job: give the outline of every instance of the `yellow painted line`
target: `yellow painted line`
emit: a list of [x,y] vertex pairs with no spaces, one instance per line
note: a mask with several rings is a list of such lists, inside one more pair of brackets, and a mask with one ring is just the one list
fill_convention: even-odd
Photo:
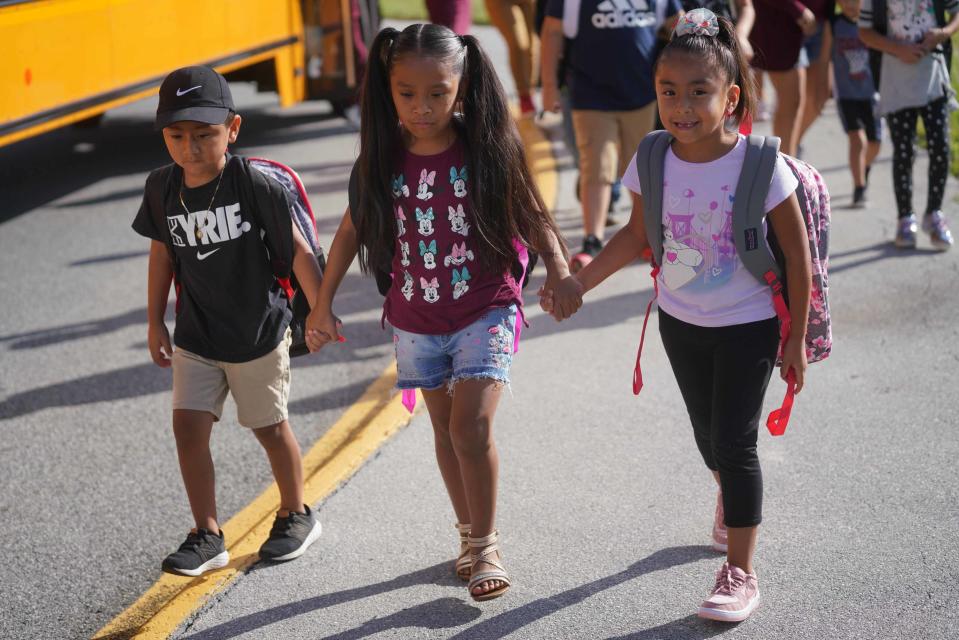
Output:
[[[250,504],[226,523],[223,528],[227,537],[231,561],[226,567],[197,578],[165,574],[132,605],[94,635],[93,639],[116,640],[133,638],[152,639],[166,638],[216,594],[227,587],[258,559],[258,548],[267,537],[280,502],[275,482]],[[381,375],[310,450],[303,458],[305,485],[304,495],[306,503],[315,504],[329,496],[358,470],[365,460],[394,434],[410,422],[411,417],[401,402],[401,395],[393,393],[396,379],[396,368],[393,362]],[[417,405],[423,407],[420,397]]]
[[540,128],[531,117],[517,118],[517,126],[526,151],[527,163],[540,191],[548,210],[553,211],[556,205],[558,192],[558,164],[552,149],[552,144]]

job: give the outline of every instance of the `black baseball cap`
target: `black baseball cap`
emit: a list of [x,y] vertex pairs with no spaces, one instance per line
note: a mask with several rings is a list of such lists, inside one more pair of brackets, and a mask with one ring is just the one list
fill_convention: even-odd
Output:
[[223,124],[231,111],[236,111],[229,86],[225,78],[213,69],[206,66],[191,66],[175,70],[165,78],[159,89],[159,103],[156,114],[155,129],[160,130],[176,122],[189,120],[211,124]]

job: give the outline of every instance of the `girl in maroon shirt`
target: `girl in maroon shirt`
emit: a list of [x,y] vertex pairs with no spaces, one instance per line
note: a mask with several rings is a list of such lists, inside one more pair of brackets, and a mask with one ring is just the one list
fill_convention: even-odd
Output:
[[782,139],[781,149],[784,153],[795,156],[797,152],[806,97],[806,70],[797,66],[805,37],[815,33],[819,22],[825,19],[825,15],[817,16],[816,11],[823,12],[828,0],[754,0],[755,12],[755,23],[749,37],[754,53],[752,61],[753,66],[768,73],[776,93],[776,109],[773,119],[773,133]]
[[385,28],[374,41],[362,97],[361,150],[353,173],[357,183],[357,212],[347,211],[332,242],[323,286],[308,321],[308,342],[313,350],[339,338],[338,321],[330,309],[335,291],[356,254],[365,273],[393,274],[383,312],[393,326],[400,389],[421,388],[434,429],[438,464],[458,522],[461,544],[455,568],[476,601],[498,597],[509,589],[510,581],[499,556],[495,525],[498,458],[492,435],[493,416],[509,371],[522,318],[520,283],[524,269],[515,267],[530,248],[542,255],[561,317],[570,315],[581,305],[581,287],[569,276],[566,249],[533,181],[497,73],[473,36],[458,36],[443,26],[416,24],[401,31]]

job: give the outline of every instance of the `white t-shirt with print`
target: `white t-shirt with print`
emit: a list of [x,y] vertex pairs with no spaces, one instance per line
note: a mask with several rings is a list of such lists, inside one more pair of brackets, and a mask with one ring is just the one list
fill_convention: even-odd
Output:
[[[687,323],[708,327],[736,325],[767,319],[776,315],[769,286],[761,283],[744,268],[737,254],[732,234],[732,204],[747,148],[746,138],[741,134],[735,147],[719,159],[705,163],[691,163],[681,160],[669,149],[665,157],[663,203],[663,262],[659,277],[659,306],[667,313]],[[784,201],[798,186],[798,181],[780,155],[773,175],[764,205],[767,213]],[[623,184],[639,195],[641,191],[634,155],[623,177]]]
[[[898,40],[916,43],[922,41],[926,33],[936,27],[936,21],[933,0],[885,0],[887,15],[888,35]],[[859,23],[861,27],[872,28],[872,15],[874,3],[872,0],[864,0],[862,4]]]

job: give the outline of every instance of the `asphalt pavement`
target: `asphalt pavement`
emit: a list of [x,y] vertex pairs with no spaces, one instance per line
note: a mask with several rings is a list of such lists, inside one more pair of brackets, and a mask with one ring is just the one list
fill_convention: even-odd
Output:
[[[740,626],[703,622],[693,615],[722,559],[708,548],[715,489],[695,447],[688,418],[658,338],[654,314],[644,357],[645,388],[638,398],[631,394],[631,373],[650,286],[647,265],[633,264],[590,294],[578,316],[560,325],[540,313],[531,296],[544,276],[541,267],[528,289],[529,321],[495,425],[501,461],[498,527],[513,586],[507,597],[475,604],[450,569],[457,547],[452,514],[433,457],[431,426],[422,412],[337,492],[317,505],[325,534],[303,558],[283,565],[257,565],[182,624],[174,638],[519,638],[696,639],[715,637],[776,639],[953,638],[959,625],[959,437],[954,409],[959,361],[959,251],[933,253],[924,236],[914,252],[891,247],[895,224],[888,141],[873,171],[869,209],[851,211],[845,137],[832,102],[804,141],[805,158],[822,171],[834,199],[829,283],[836,344],[829,360],[812,365],[785,437],[760,436],[766,504],[756,561],[764,603]],[[159,560],[178,543],[191,523],[169,428],[169,373],[150,364],[145,345],[146,242],[129,229],[148,169],[166,162],[159,137],[150,131],[150,101],[110,113],[97,132],[69,130],[0,150],[0,354],[1,533],[5,554],[0,585],[0,636],[14,638],[77,638],[91,635],[137,598],[159,575]],[[319,104],[284,110],[238,86],[245,119],[238,152],[272,156],[299,169],[320,217],[321,238],[327,247],[346,200],[346,178],[356,152],[356,134]],[[390,341],[378,328],[380,300],[371,281],[352,272],[336,304],[350,341],[296,363],[291,402],[292,420],[303,448],[318,438],[391,360]],[[225,520],[270,484],[269,469],[253,438],[236,425],[232,408],[214,436],[220,511]],[[555,127],[548,130],[561,166],[556,216],[573,247],[580,243],[580,215],[573,196],[574,173]],[[476,30],[506,76],[505,54],[495,31]],[[927,160],[922,152],[915,170],[917,203],[924,204]],[[946,211],[959,230],[956,183],[949,182]],[[781,401],[783,384],[772,383],[766,409]]]

